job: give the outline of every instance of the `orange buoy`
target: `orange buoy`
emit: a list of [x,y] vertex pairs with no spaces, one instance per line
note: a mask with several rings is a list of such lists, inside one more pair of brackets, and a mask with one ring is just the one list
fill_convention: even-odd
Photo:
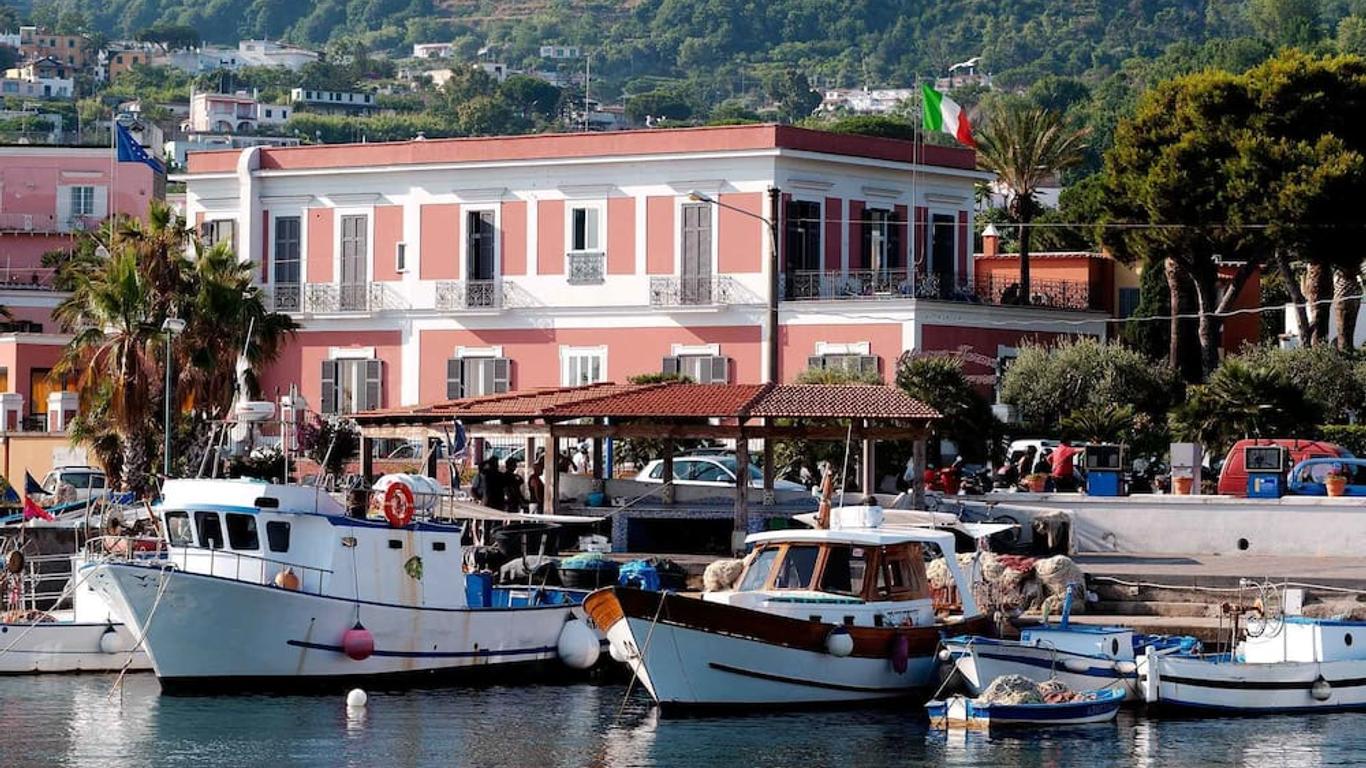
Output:
[[276,587],[292,591],[297,591],[300,587],[300,579],[293,571],[291,567],[286,566],[274,576],[274,583]]
[[415,508],[415,501],[413,492],[408,486],[401,483],[394,483],[389,486],[384,495],[383,509],[384,514],[391,526],[398,528],[406,527],[412,520]]

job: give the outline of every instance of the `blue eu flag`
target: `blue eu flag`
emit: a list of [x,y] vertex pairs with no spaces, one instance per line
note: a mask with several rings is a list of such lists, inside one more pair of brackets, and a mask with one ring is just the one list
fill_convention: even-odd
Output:
[[132,162],[143,163],[159,173],[164,173],[165,169],[159,161],[150,155],[123,125],[115,121],[115,125],[118,162]]

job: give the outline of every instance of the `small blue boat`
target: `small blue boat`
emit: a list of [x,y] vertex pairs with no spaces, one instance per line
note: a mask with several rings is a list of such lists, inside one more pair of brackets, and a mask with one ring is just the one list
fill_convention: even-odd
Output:
[[1056,703],[1004,704],[985,704],[964,696],[953,696],[941,701],[930,701],[926,706],[933,727],[944,729],[956,728],[983,729],[998,727],[1033,727],[1066,726],[1109,722],[1115,718],[1125,698],[1124,690],[1110,688],[1087,693],[1077,700]]

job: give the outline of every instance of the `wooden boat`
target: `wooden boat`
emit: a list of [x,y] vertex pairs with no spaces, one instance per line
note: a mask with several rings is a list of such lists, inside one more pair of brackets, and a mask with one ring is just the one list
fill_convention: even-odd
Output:
[[1080,700],[1054,703],[1037,703],[1023,704],[979,703],[966,696],[953,696],[941,701],[932,701],[926,704],[932,727],[943,729],[953,728],[986,729],[1001,727],[1046,727],[1069,726],[1108,722],[1114,719],[1125,698],[1124,691],[1112,688],[1093,691]]
[[1156,707],[1210,712],[1252,714],[1274,712],[1324,711],[1366,708],[1366,622],[1317,619],[1293,616],[1253,622],[1235,653],[1194,657],[1165,656],[1150,652],[1138,659],[1138,678],[1147,702]]
[[[780,706],[872,701],[925,693],[935,682],[936,651],[942,634],[987,632],[991,622],[977,611],[969,585],[954,559],[954,534],[936,529],[883,529],[881,509],[874,505],[834,509],[828,528],[757,533],[746,538],[754,548],[736,589],[696,597],[612,587],[592,593],[583,607],[607,638],[612,657],[629,665],[655,700],[664,707]],[[926,554],[945,557],[962,603],[956,614],[933,599],[925,570]]]

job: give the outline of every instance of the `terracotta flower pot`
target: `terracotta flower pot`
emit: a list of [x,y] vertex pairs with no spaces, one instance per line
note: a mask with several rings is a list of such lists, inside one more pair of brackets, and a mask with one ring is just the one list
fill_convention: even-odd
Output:
[[1043,474],[1030,474],[1027,479],[1027,486],[1030,492],[1037,493],[1044,493],[1046,490],[1047,476]]
[[1179,476],[1172,478],[1173,493],[1177,495],[1191,495],[1193,487],[1193,477],[1183,477]]
[[1339,475],[1330,475],[1325,478],[1325,485],[1328,496],[1335,497],[1346,496],[1347,477]]

